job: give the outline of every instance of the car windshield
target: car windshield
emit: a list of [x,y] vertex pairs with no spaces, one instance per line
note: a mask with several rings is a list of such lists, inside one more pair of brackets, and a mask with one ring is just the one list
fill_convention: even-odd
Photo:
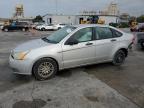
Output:
[[72,26],[71,26],[67,26],[63,28],[54,33],[47,37],[42,38],[42,40],[46,41],[50,43],[56,43],[54,44],[58,43],[63,39],[74,30],[77,28]]

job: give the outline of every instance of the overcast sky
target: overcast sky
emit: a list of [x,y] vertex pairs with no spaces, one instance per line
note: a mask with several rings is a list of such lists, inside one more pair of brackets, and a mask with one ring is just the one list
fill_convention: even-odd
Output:
[[[48,13],[52,13],[55,14],[57,9],[59,14],[63,13],[64,14],[78,14],[80,11],[85,10],[97,10],[97,11],[105,9],[108,4],[110,4],[110,2],[114,1],[117,3],[121,13],[126,12],[130,13],[132,15],[137,15],[144,14],[144,0],[4,0],[0,0],[0,17],[5,17],[5,18],[9,17],[13,17],[12,16],[14,12],[14,7],[18,4],[22,3],[24,6],[24,12],[25,16],[29,17],[39,15],[44,15]],[[57,1],[57,3],[55,2]]]

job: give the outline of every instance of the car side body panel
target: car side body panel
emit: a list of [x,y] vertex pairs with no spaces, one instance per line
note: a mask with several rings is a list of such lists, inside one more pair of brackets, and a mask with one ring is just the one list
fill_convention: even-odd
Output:
[[[65,42],[76,32],[83,28],[99,26],[102,26],[100,25],[88,25],[84,26],[80,25],[81,26],[77,26],[77,29],[73,31],[57,44],[45,44],[40,41],[37,40],[38,43],[39,41],[39,47],[35,48],[31,46],[31,48],[33,48],[26,56],[25,60],[19,61],[21,60],[15,60],[10,57],[10,66],[13,68],[17,68],[18,70],[23,72],[18,72],[16,73],[23,74],[28,74],[28,75],[32,74],[32,70],[33,66],[39,59],[47,57],[50,58],[54,59],[57,62],[59,69],[60,70],[68,68],[72,68],[74,67],[92,64],[96,63],[100,63],[110,61],[114,60],[113,59],[114,54],[121,48],[128,49],[129,43],[130,45],[132,40],[132,36],[131,34],[123,33],[123,36],[116,38],[105,39],[101,40],[95,40],[79,43],[75,45],[65,45]],[[101,27],[110,27],[104,25]],[[28,47],[29,44],[28,43],[26,47]],[[113,41],[113,39],[117,40],[115,41]],[[18,47],[19,49],[21,48],[19,47]],[[88,44],[91,43],[90,45]]]

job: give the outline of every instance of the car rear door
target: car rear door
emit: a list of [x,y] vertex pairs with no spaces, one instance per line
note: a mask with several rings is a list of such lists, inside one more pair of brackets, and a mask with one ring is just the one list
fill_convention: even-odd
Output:
[[[70,37],[62,47],[63,51],[63,60],[64,68],[74,67],[77,66],[87,64],[93,63],[95,60],[95,40],[93,40],[93,28],[91,27],[86,27],[88,28],[84,28],[79,30]],[[78,44],[72,45],[65,44],[72,38],[78,41]]]
[[96,44],[96,59],[99,63],[99,61],[103,61],[112,59],[111,56],[112,58],[113,47],[114,49],[116,42],[117,44],[117,39],[113,38],[113,34],[110,28],[108,27],[95,27]]

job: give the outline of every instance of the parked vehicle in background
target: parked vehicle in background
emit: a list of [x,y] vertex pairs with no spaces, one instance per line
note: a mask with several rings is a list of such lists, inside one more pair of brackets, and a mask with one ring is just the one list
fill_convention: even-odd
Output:
[[37,24],[32,24],[31,27],[32,29],[36,29]]
[[126,33],[113,27],[106,25],[99,25],[92,24],[88,25],[83,25],[67,26],[48,36],[43,38],[30,41],[21,45],[17,47],[13,50],[11,52],[9,61],[10,65],[15,73],[20,74],[30,75],[34,74],[35,78],[39,80],[43,80],[51,78],[57,73],[57,71],[68,68],[72,68],[74,67],[92,64],[106,62],[111,62],[115,65],[120,65],[124,63],[125,59],[128,55],[128,49],[132,43],[133,41],[133,35],[131,34]]
[[140,48],[144,49],[144,32],[137,32],[136,34],[135,32],[136,40],[135,38],[135,43],[138,48]]
[[58,29],[57,26],[56,26],[53,24],[43,24],[45,25],[41,25],[39,28],[39,30],[43,31],[50,30],[57,30]]
[[37,24],[35,27],[36,30],[40,30],[40,27],[44,24]]
[[43,22],[37,22],[33,24],[32,27],[33,29],[37,29],[37,27],[43,25],[45,23]]
[[144,32],[144,23],[139,23],[137,29],[138,32]]
[[55,30],[56,28],[57,30],[62,28],[66,26],[67,26],[67,24],[62,23],[54,25],[55,26]]
[[2,25],[0,25],[0,29],[2,30],[4,26]]
[[54,25],[53,24],[49,24],[44,26],[40,29],[43,31],[48,30],[54,30]]
[[40,29],[46,25],[47,24],[39,24],[36,26],[36,30],[42,30]]
[[55,24],[57,25],[51,24],[42,24],[36,27],[37,30],[45,31],[48,30],[57,30],[62,28],[66,26],[66,24]]
[[110,24],[109,22],[109,25],[115,27],[119,27],[119,25],[120,24],[116,23],[111,22]]
[[15,30],[28,31],[29,29],[29,24],[26,22],[13,22],[9,25],[3,26],[2,30],[6,32]]

